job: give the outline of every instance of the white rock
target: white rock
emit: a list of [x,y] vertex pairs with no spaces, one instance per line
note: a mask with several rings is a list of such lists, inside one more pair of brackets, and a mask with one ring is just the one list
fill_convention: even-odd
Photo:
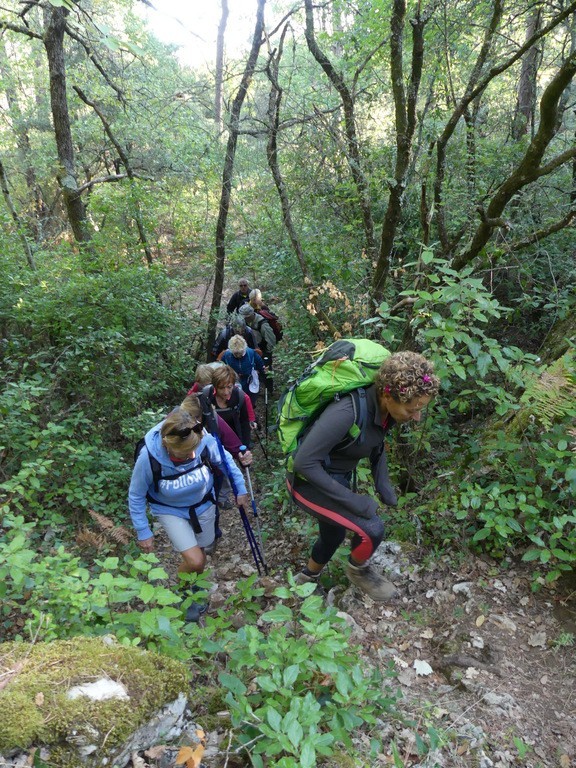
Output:
[[67,698],[72,699],[76,699],[84,695],[94,701],[100,701],[112,699],[130,700],[126,687],[119,682],[106,678],[101,678],[93,683],[84,684],[70,688],[67,693]]
[[452,589],[453,593],[458,594],[463,594],[467,596],[467,597],[471,597],[471,592],[472,582],[459,582],[461,583],[453,584]]

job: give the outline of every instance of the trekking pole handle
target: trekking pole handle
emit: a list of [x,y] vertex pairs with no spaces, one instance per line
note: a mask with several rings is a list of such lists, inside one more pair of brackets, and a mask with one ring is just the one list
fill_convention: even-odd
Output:
[[[248,489],[251,499],[254,499],[254,497],[249,467],[246,466],[242,468],[245,470]],[[240,445],[239,451],[242,455],[247,449],[245,445]]]

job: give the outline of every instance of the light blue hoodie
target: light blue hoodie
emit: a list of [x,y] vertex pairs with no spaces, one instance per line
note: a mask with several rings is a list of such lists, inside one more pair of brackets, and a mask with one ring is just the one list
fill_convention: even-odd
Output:
[[[153,536],[147,517],[146,510],[148,503],[154,515],[170,514],[182,518],[188,518],[190,505],[199,503],[213,488],[213,475],[209,468],[202,463],[201,456],[205,448],[207,458],[213,466],[232,476],[239,495],[245,494],[246,490],[243,475],[228,452],[223,449],[227,465],[227,472],[223,466],[219,448],[215,439],[205,431],[195,453],[195,458],[183,463],[174,464],[163,445],[160,431],[163,421],[149,431],[145,437],[146,448],[141,450],[134,467],[128,494],[129,512],[139,540],[145,540]],[[160,463],[163,478],[181,474],[181,477],[159,481],[158,491],[154,489],[153,475],[148,452]],[[208,500],[195,509],[201,525],[201,515],[214,503]],[[162,503],[156,505],[153,501],[147,502],[147,494]]]

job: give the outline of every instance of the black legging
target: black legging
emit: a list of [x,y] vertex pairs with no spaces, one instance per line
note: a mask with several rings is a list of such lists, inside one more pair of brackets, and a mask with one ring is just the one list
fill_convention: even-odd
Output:
[[[319,537],[312,548],[311,557],[317,563],[323,565],[328,562],[345,539],[348,530],[353,532],[351,547],[351,557],[358,562],[363,562],[371,556],[384,538],[384,524],[376,512],[369,518],[359,516],[344,510],[337,511],[329,507],[331,501],[327,500],[321,490],[299,477],[294,481],[293,475],[287,475],[288,488],[297,505],[319,520]],[[328,474],[343,486],[350,488],[353,473],[337,473],[328,471]]]

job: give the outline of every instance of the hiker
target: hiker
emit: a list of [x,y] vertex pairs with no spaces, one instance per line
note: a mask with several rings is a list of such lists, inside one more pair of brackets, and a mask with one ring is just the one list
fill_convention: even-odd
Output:
[[245,320],[237,314],[234,314],[229,322],[219,333],[215,341],[211,351],[214,360],[220,360],[225,351],[228,349],[228,344],[233,335],[237,335],[242,336],[246,342],[247,346],[253,350],[256,346],[254,336],[252,329],[246,327]]
[[254,289],[250,291],[250,305],[254,310],[258,314],[268,322],[275,336],[276,342],[277,343],[283,339],[283,328],[279,318],[267,305],[263,303],[262,294],[259,289]]
[[240,454],[240,448],[243,444],[241,440],[226,422],[222,418],[218,413],[214,413],[215,420],[210,418],[211,414],[204,413],[201,404],[198,393],[193,393],[187,395],[181,404],[181,408],[187,411],[196,422],[201,422],[206,431],[221,440],[223,446],[233,458],[238,460],[243,467],[250,466],[252,462],[252,454],[248,449]]
[[260,355],[253,350],[248,348],[244,339],[241,336],[237,335],[232,337],[228,345],[228,350],[222,355],[222,362],[232,368],[237,373],[241,387],[251,400],[252,404],[255,408],[259,390],[259,374],[262,374],[265,384],[266,378],[266,372],[264,363]]
[[[177,406],[162,422],[151,429],[144,438],[144,445],[137,457],[131,479],[128,498],[130,515],[136,532],[140,549],[147,554],[154,550],[154,537],[146,514],[147,504],[154,517],[164,529],[174,548],[183,557],[178,570],[180,574],[203,573],[206,561],[205,548],[214,542],[214,522],[215,508],[213,490],[215,471],[228,471],[233,475],[238,492],[236,503],[240,507],[250,503],[242,474],[228,453],[223,452],[228,468],[223,466],[222,458],[215,439],[204,431],[201,423],[192,418],[186,410]],[[196,623],[207,608],[207,600],[190,604],[185,619]],[[185,582],[180,586],[185,591],[199,592]]]
[[247,448],[251,448],[251,429],[255,429],[257,425],[255,418],[251,420],[249,415],[248,406],[253,410],[250,400],[244,393],[240,387],[236,386],[237,378],[236,372],[229,365],[222,365],[213,372],[212,384],[203,388],[201,395],[201,401],[214,407],[223,420],[231,427]]
[[[188,390],[187,395],[198,394],[208,385],[212,384],[213,372],[224,365],[220,361],[212,363],[204,364],[199,364],[196,369],[194,381],[192,387]],[[248,419],[250,423],[256,423],[256,418],[252,402],[248,399],[246,406],[248,413]],[[238,382],[236,385],[241,390],[240,384]]]
[[366,419],[359,435],[351,441],[346,439],[356,424],[356,407],[353,401],[354,392],[332,401],[312,424],[295,453],[292,472],[287,475],[287,486],[297,505],[318,519],[319,536],[312,548],[309,562],[296,579],[299,583],[309,581],[318,583],[320,574],[344,540],[348,531],[352,532],[351,550],[346,569],[349,580],[376,601],[385,601],[395,596],[396,588],[370,565],[369,559],[384,538],[384,525],[378,514],[378,504],[371,496],[360,494],[351,488],[353,473],[360,459],[369,456],[376,490],[384,504],[394,506],[398,502],[388,476],[384,438],[393,425],[420,420],[422,412],[438,392],[439,380],[434,374],[433,364],[420,354],[406,351],[389,355],[380,366],[373,385],[364,390],[367,409]]
[[249,302],[249,297],[250,289],[248,281],[246,278],[241,278],[238,282],[239,290],[232,295],[226,306],[227,313],[230,315],[233,313],[238,311],[241,306]]
[[245,304],[238,309],[238,314],[245,320],[246,324],[254,333],[256,347],[261,350],[261,357],[267,359],[267,365],[272,368],[272,354],[276,341],[276,337],[272,328],[267,320],[261,315],[255,312],[253,307],[249,304]]
[[[247,449],[240,453],[240,448],[244,447],[241,440],[222,418],[217,414],[213,408],[208,406],[206,411],[204,411],[199,395],[196,393],[187,395],[180,407],[188,412],[196,423],[201,422],[206,431],[221,441],[222,445],[234,459],[238,460],[242,467],[249,467],[252,463],[252,452]],[[220,510],[232,509],[233,505],[228,497],[232,489],[227,474],[215,476],[215,496],[217,500],[214,527],[215,536],[213,543],[205,548],[206,554],[212,554],[216,545],[216,541],[222,538],[222,532],[219,526]]]
[[268,307],[263,302],[261,290],[256,288],[251,290],[249,294],[249,302],[255,311],[255,312],[259,313],[261,309],[268,310]]

